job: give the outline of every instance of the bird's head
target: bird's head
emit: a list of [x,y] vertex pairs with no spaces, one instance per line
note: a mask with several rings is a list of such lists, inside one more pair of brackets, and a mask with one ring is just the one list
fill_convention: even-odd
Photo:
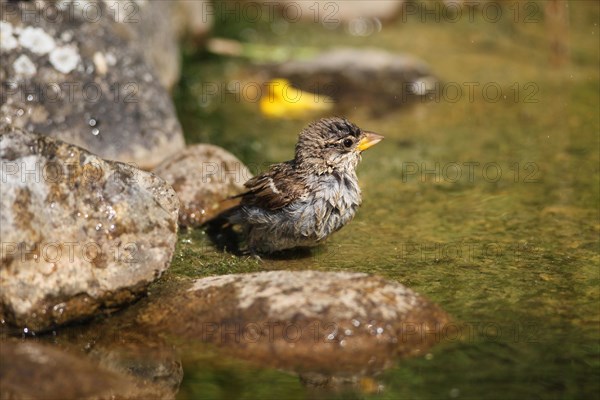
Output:
[[298,142],[296,146],[295,159],[300,165],[314,169],[319,173],[330,172],[334,170],[343,171],[349,170],[353,171],[356,167],[361,158],[361,153],[382,140],[383,136],[372,132],[364,131],[347,119],[338,117],[332,117],[319,120],[310,124],[300,133]]

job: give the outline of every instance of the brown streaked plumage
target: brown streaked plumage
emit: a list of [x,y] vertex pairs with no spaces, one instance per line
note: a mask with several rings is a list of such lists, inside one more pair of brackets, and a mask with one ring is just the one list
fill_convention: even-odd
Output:
[[361,202],[361,194],[355,170],[361,158],[361,152],[379,142],[383,137],[373,133],[364,131],[344,118],[332,117],[313,122],[300,133],[293,160],[273,165],[269,170],[245,183],[247,191],[238,196],[241,200],[239,205],[228,212],[229,222],[242,225],[249,252],[254,253],[271,253],[291,248],[315,246],[352,220]]

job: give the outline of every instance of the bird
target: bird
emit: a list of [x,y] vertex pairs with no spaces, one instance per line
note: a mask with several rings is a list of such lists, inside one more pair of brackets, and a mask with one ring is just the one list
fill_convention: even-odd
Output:
[[234,197],[239,198],[239,204],[227,211],[226,219],[231,225],[240,226],[247,247],[245,251],[260,258],[260,254],[271,254],[292,249],[313,247],[318,245],[353,219],[362,201],[356,170],[361,158],[361,153],[382,140],[383,136],[369,131],[365,131],[344,117],[328,117],[311,123],[301,131],[295,149],[295,155],[292,160],[272,165],[267,171],[244,182],[245,191]]

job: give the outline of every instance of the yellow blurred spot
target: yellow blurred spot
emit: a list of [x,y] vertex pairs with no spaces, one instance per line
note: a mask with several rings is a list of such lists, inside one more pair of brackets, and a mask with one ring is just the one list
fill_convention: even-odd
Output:
[[303,118],[312,114],[330,110],[333,106],[334,102],[330,97],[303,91],[292,86],[290,82],[285,79],[275,79],[266,84],[267,89],[261,98],[260,103],[260,109],[263,115],[269,118],[283,118],[292,119]]
[[366,394],[373,394],[379,392],[379,386],[377,382],[372,378],[368,377],[362,377],[359,382],[360,388],[361,391]]

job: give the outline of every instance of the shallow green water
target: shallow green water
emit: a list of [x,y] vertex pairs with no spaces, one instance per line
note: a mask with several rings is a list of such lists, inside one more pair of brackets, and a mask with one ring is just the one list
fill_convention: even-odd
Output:
[[[383,31],[365,38],[297,23],[289,24],[285,34],[275,35],[268,22],[253,24],[239,20],[217,25],[216,35],[281,47],[326,48],[339,45],[363,47],[372,46],[413,54],[427,61],[441,81],[459,84],[466,92],[456,102],[443,99],[422,103],[376,118],[359,101],[348,117],[362,127],[384,134],[386,141],[365,153],[359,172],[364,202],[356,219],[308,257],[289,260],[266,260],[262,263],[215,252],[200,230],[182,232],[170,274],[194,277],[273,269],[305,269],[366,271],[397,280],[435,301],[452,315],[457,325],[440,336],[441,343],[427,357],[402,361],[376,378],[384,388],[380,395],[366,392],[316,393],[305,390],[294,376],[211,355],[193,355],[184,359],[185,376],[179,398],[403,398],[598,398],[600,392],[599,309],[599,180],[599,3],[574,0],[571,4],[571,63],[559,69],[549,65],[547,32],[541,15],[538,23],[521,24],[508,17],[494,24],[476,16],[474,23],[464,18],[455,23],[422,21],[415,17],[384,24]],[[226,147],[257,172],[269,163],[287,160],[292,156],[297,133],[311,118],[298,121],[266,120],[260,115],[257,104],[240,101],[230,94],[204,97],[203,84],[251,78],[251,62],[186,50],[183,78],[175,93],[179,114],[189,143],[208,142]],[[497,83],[506,97],[493,101],[476,89],[470,100],[465,83]]]

